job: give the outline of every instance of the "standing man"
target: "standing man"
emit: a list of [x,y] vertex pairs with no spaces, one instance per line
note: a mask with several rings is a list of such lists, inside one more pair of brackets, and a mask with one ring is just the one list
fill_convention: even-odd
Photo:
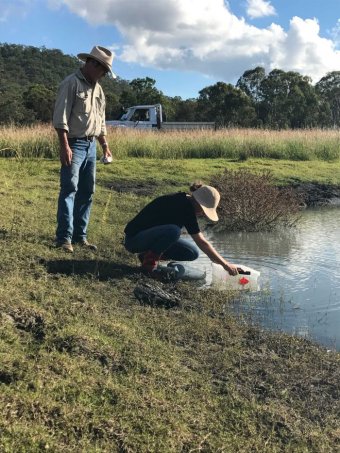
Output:
[[53,118],[53,124],[59,137],[61,166],[60,179],[60,192],[58,202],[56,240],[56,246],[69,253],[73,253],[73,244],[78,244],[92,251],[96,251],[97,247],[87,241],[87,230],[95,185],[96,159],[96,139],[98,139],[103,151],[104,159],[109,162],[112,157],[106,138],[105,113],[105,97],[102,89],[98,82],[103,77],[110,72],[115,77],[111,70],[113,55],[111,51],[103,47],[94,46],[90,54],[84,53],[77,54],[80,60],[85,61],[85,65],[74,73],[65,78],[60,85],[57,95]]

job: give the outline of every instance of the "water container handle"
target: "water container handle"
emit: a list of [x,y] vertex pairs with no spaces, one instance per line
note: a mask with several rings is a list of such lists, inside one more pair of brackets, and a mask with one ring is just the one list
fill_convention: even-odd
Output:
[[238,273],[241,275],[251,275],[251,272],[250,271],[246,271],[241,268],[237,268]]

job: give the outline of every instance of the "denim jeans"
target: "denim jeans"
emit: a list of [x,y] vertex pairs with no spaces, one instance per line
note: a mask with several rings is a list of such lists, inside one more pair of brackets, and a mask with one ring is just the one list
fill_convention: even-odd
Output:
[[136,253],[140,253],[149,250],[153,251],[154,253],[162,256],[162,259],[180,261],[192,261],[198,258],[199,254],[199,250],[195,245],[184,239],[180,238],[181,230],[177,225],[170,224],[166,225],[160,225],[142,231],[133,236],[126,235],[124,246],[129,252]]
[[77,242],[86,239],[87,231],[95,186],[96,160],[96,140],[90,141],[83,139],[69,139],[69,144],[72,151],[72,159],[71,166],[62,166],[60,173],[60,190],[58,202],[56,240],[58,241],[70,241]]

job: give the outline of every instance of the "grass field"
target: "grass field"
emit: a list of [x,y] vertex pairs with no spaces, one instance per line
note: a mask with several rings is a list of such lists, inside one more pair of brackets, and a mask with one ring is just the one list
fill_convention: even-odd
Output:
[[[108,140],[114,156],[119,159],[130,157],[145,157],[161,159],[212,158],[224,158],[240,160],[245,160],[249,158],[265,158],[281,160],[304,161],[318,160],[323,161],[331,161],[338,160],[340,156],[340,132],[336,130],[312,130],[280,131],[245,129],[223,129],[215,131],[197,131],[165,132],[116,129],[110,128],[108,132]],[[0,127],[0,156],[27,157],[42,157],[49,158],[58,156],[58,145],[55,133],[51,126],[38,126],[18,128],[14,127]]]
[[125,158],[114,162],[111,166],[98,165],[98,181],[89,235],[99,248],[97,255],[76,248],[74,256],[65,255],[53,247],[59,163],[50,159],[0,159],[0,200],[2,213],[0,219],[0,403],[0,452],[7,452],[199,452],[336,452],[340,441],[339,408],[340,356],[299,338],[266,332],[236,320],[225,308],[229,296],[212,290],[198,290],[192,285],[162,285],[180,300],[179,306],[171,309],[139,304],[134,295],[133,289],[147,279],[139,273],[136,257],[126,253],[121,243],[123,228],[128,219],[152,196],[172,190],[186,189],[189,182],[198,177],[207,180],[226,166],[271,167],[280,183],[295,179],[340,182],[339,162],[248,160],[244,162],[220,159],[170,160]]

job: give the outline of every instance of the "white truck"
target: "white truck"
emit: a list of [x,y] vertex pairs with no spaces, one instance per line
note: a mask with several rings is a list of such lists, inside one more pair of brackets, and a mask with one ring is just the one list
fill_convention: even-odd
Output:
[[155,104],[153,105],[138,105],[129,107],[119,120],[106,121],[106,125],[110,127],[121,127],[142,129],[178,130],[207,129],[215,129],[215,122],[170,122],[164,121],[164,117],[161,104]]

